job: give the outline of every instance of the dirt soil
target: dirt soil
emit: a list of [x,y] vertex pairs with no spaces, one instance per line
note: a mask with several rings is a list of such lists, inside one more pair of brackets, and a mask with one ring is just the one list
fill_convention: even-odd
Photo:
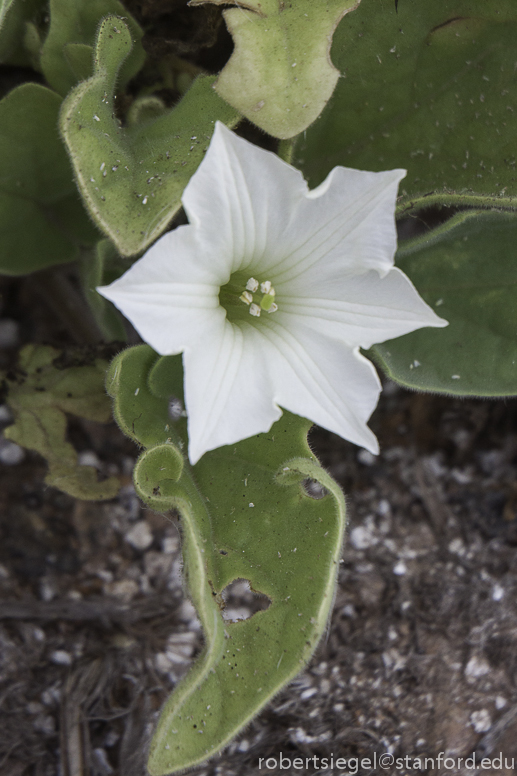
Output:
[[[409,393],[388,382],[371,424],[382,445],[378,459],[322,430],[313,430],[310,443],[347,494],[349,525],[334,609],[327,633],[307,668],[220,756],[192,772],[198,776],[227,776],[276,772],[274,758],[374,757],[374,753],[432,757],[443,751],[451,756],[517,757],[516,725],[517,543],[516,505],[517,401],[456,400]],[[35,455],[16,456],[5,442],[0,448],[0,774],[7,776],[144,776],[146,748],[161,705],[198,653],[203,639],[194,610],[185,597],[181,577],[181,540],[177,521],[142,508],[132,489],[131,470],[138,451],[115,427],[76,422],[70,432],[84,462],[96,465],[102,474],[119,474],[125,484],[118,498],[108,503],[81,503],[42,484],[46,465]],[[23,334],[8,304],[0,321],[1,365],[8,365]],[[244,584],[236,584],[227,603],[228,617],[249,616],[256,607]],[[347,773],[314,760],[304,773]],[[391,768],[360,773],[417,772]],[[429,767],[418,772],[445,773],[451,770]],[[513,768],[483,772],[509,775]],[[282,773],[301,773],[299,768],[283,768]],[[461,775],[473,772],[460,767],[453,770]]]

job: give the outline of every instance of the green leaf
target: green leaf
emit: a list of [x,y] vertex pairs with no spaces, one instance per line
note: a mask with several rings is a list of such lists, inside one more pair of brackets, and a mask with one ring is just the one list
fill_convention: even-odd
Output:
[[373,347],[371,353],[388,375],[403,385],[420,390],[451,394],[495,397],[517,395],[517,307],[515,303],[517,280],[517,216],[492,212],[464,212],[457,215],[439,229],[400,248],[395,262],[411,279],[422,296],[439,315],[450,322],[445,329],[423,329]]
[[27,33],[27,24],[31,24],[33,19],[36,18],[45,5],[45,0],[0,0],[0,63],[7,63],[20,66],[29,66],[33,64],[24,46],[24,39]]
[[66,438],[67,428],[66,412],[90,420],[104,423],[111,420],[110,402],[104,391],[104,380],[107,364],[99,359],[92,365],[84,365],[61,368],[56,360],[60,352],[48,346],[28,345],[21,351],[18,370],[3,377],[8,391],[7,400],[16,421],[3,432],[5,437],[28,449],[36,451],[46,459],[49,467],[45,482],[77,498],[89,500],[103,500],[113,498],[121,487],[117,477],[111,477],[99,483],[95,467],[77,465],[77,453]]
[[320,118],[297,142],[295,161],[314,186],[321,182],[336,164],[374,171],[407,167],[409,176],[401,183],[400,213],[436,203],[517,208],[516,150],[515,145],[517,106],[514,63],[517,59],[517,4],[512,0],[488,3],[484,0],[434,0],[430,2],[399,2],[397,14],[394,1],[363,0],[357,11],[344,19],[334,37],[332,58],[343,74],[331,101]]
[[[184,558],[189,591],[203,626],[206,647],[197,662],[166,703],[152,743],[148,768],[152,776],[160,776],[195,765],[221,750],[279,690],[299,672],[310,657],[325,628],[333,600],[345,520],[345,507],[342,492],[312,456],[305,437],[311,423],[286,412],[268,433],[208,453],[192,468],[182,454],[187,442],[185,417],[173,422],[168,415],[168,398],[181,392],[181,373],[179,357],[159,358],[148,346],[139,346],[121,353],[111,365],[107,382],[114,401],[114,413],[123,430],[146,447],[135,467],[135,487],[147,504],[162,511],[175,507],[181,513],[184,538]],[[270,608],[243,622],[225,622],[221,614],[223,589],[237,578],[249,579],[252,589],[267,595],[271,602]],[[320,501],[309,498],[302,484],[307,477],[319,481],[328,492]]]
[[50,29],[44,44],[41,57],[41,67],[48,82],[56,92],[64,96],[75,86],[78,80],[83,80],[91,76],[93,71],[93,49],[99,24],[102,18],[111,15],[123,17],[130,33],[132,44],[131,50],[122,66],[118,75],[119,88],[123,87],[141,68],[145,59],[145,53],[140,42],[143,33],[140,27],[132,18],[119,0],[50,0]]
[[58,117],[61,100],[54,92],[38,84],[26,83],[11,91],[0,103],[0,272],[11,275],[19,275],[75,259],[80,246],[94,243],[98,238],[98,234],[88,218],[77,194],[68,158],[57,132]]
[[335,28],[343,16],[356,8],[361,0],[297,0],[287,3],[282,0],[246,0],[242,2],[223,0],[191,0],[190,5],[200,5],[209,2],[216,5],[234,5],[239,7],[225,10],[224,17],[235,44],[234,52],[218,78],[215,87],[220,96],[260,128],[277,138],[290,138],[306,129],[320,114],[333,92],[340,74],[330,61],[330,46]]
[[183,189],[203,158],[217,119],[229,125],[234,125],[240,116],[216,95],[212,89],[213,77],[200,77],[176,107],[156,119],[124,128],[114,114],[114,92],[120,67],[131,50],[131,35],[126,25],[117,17],[109,17],[100,24],[95,56],[95,73],[92,78],[76,87],[64,102],[60,120],[62,134],[69,151],[80,191],[93,218],[125,257],[142,251],[158,238],[180,208]]

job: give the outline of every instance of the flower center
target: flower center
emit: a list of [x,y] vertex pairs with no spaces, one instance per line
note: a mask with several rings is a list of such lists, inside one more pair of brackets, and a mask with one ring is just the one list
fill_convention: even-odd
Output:
[[251,276],[245,281],[240,273],[236,273],[225,286],[221,286],[219,297],[221,305],[226,309],[229,320],[242,319],[242,312],[258,318],[263,312],[272,313],[278,309],[275,299],[275,290],[270,281],[266,280],[261,282]]

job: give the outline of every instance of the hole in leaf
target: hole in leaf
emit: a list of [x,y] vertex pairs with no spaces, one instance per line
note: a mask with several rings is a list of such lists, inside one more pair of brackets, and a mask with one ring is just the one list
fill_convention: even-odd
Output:
[[323,486],[316,480],[309,478],[303,480],[302,485],[306,495],[313,499],[318,500],[324,498],[328,493],[327,489]]
[[179,398],[175,397],[170,397],[168,404],[168,415],[170,420],[174,422],[178,420],[182,417],[186,417],[186,413],[182,402]]
[[271,604],[269,597],[264,594],[255,592],[251,588],[249,580],[243,579],[236,579],[223,590],[221,596],[224,606],[222,613],[223,619],[229,622],[250,619],[256,612],[267,610]]

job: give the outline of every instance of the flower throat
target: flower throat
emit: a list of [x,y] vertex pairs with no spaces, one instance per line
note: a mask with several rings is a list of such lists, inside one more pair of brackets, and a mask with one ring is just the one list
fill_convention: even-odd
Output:
[[234,274],[227,285],[221,286],[219,297],[221,305],[226,309],[229,320],[242,319],[243,313],[252,315],[257,318],[263,313],[274,313],[278,308],[275,299],[275,290],[269,279],[261,282],[250,276],[245,282],[242,275]]

